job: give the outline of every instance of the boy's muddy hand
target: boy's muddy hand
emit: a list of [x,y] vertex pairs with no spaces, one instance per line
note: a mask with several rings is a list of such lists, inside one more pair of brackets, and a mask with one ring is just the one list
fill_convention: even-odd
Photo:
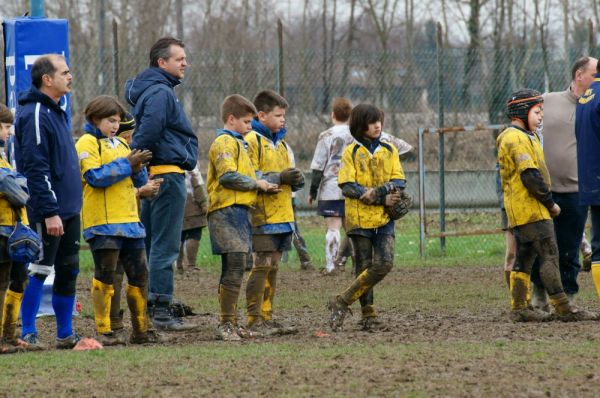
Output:
[[402,196],[400,192],[396,191],[390,193],[385,196],[385,201],[384,205],[387,206],[392,206],[399,202],[401,200]]
[[364,203],[370,205],[374,204],[377,198],[377,192],[375,188],[370,188],[364,193],[363,193],[359,199],[360,200]]
[[152,178],[154,179],[149,179],[147,184],[146,184],[140,188],[139,189],[139,194],[140,198],[151,198],[157,195],[159,191],[161,183],[163,182],[163,178]]
[[152,152],[148,150],[142,150],[134,149],[126,156],[131,166],[133,172],[135,173],[139,172],[146,162],[147,163],[152,157]]
[[555,203],[552,207],[552,208],[549,209],[550,215],[553,218],[557,217],[560,214],[561,210],[558,204]]
[[281,187],[280,189],[279,185],[270,183],[265,180],[257,180],[257,186],[259,191],[266,193],[276,193],[281,192]]

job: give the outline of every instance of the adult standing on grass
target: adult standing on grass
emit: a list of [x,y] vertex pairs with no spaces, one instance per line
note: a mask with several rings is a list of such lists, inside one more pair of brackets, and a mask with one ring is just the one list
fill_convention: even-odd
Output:
[[180,84],[188,65],[183,41],[170,37],[165,37],[158,40],[152,47],[149,54],[150,66],[133,79],[126,81],[125,97],[133,109],[133,113],[138,124],[132,143],[133,149],[149,149],[153,154],[149,169],[150,174],[164,179],[155,198],[141,200],[141,218],[146,230],[146,246],[149,257],[149,287],[148,302],[154,326],[158,329],[175,331],[186,330],[196,327],[174,316],[170,308],[173,299],[174,283],[173,265],[179,254],[180,239],[186,198],[185,171],[194,169],[197,161],[198,140],[174,91],[174,87]]
[[44,281],[54,265],[55,277],[53,288],[52,304],[56,317],[57,333],[56,342],[57,348],[72,348],[81,338],[72,328],[72,313],[75,302],[76,280],[79,272],[80,214],[82,203],[82,188],[79,172],[79,162],[67,120],[67,115],[59,104],[61,97],[71,91],[72,75],[63,56],[52,54],[42,56],[35,61],[31,69],[32,87],[20,95],[15,124],[16,140],[15,149],[17,168],[27,179],[30,198],[27,204],[27,211],[30,224],[43,239],[43,258],[36,264],[31,264],[29,268],[29,282],[22,301],[23,340],[30,344],[37,344],[38,340],[35,322],[40,303]]
[[[543,149],[551,183],[552,197],[561,209],[560,214],[553,219],[559,255],[559,267],[564,290],[571,302],[579,290],[577,279],[581,267],[579,260],[579,249],[587,217],[588,207],[579,204],[579,195],[577,161],[577,142],[575,134],[575,117],[578,100],[593,82],[598,60],[590,57],[582,57],[575,62],[572,68],[572,82],[566,90],[558,92],[551,92],[544,95]],[[532,292],[532,305],[542,308],[548,307],[545,290],[537,271],[532,276],[533,287]]]

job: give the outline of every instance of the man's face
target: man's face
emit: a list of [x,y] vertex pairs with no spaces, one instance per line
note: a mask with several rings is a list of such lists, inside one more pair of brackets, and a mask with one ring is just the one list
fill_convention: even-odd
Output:
[[51,60],[56,70],[52,76],[48,76],[47,82],[50,88],[56,97],[60,97],[71,91],[72,76],[68,67],[64,59],[56,57]]
[[258,118],[260,122],[272,132],[275,133],[282,129],[285,125],[285,117],[286,109],[276,106],[273,110],[267,113],[260,111],[258,113]]
[[1,122],[0,125],[0,140],[2,141],[6,141],[10,132],[12,125],[13,124]]
[[596,68],[598,60],[590,57],[590,60],[584,68],[577,72],[577,77],[581,86],[584,91],[588,89],[593,82],[596,72]]
[[170,45],[170,57],[167,59],[159,58],[158,62],[158,66],[166,72],[179,79],[183,79],[185,71],[188,65],[187,63],[185,50],[181,47],[176,45]]

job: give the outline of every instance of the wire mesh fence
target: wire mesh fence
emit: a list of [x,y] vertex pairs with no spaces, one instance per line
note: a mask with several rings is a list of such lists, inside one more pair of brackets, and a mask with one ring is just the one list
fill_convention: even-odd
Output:
[[[287,122],[288,132],[287,141],[295,153],[298,167],[308,171],[319,133],[330,125],[330,104],[334,97],[347,96],[355,103],[371,102],[386,112],[384,130],[403,139],[417,149],[418,143],[418,128],[428,126],[457,126],[505,122],[504,111],[506,99],[515,88],[528,87],[542,91],[565,89],[569,82],[568,66],[572,60],[556,54],[545,55],[541,49],[500,48],[496,49],[440,49],[433,44],[416,49],[392,51],[340,51],[330,55],[311,49],[284,48],[281,64],[278,50],[238,51],[188,50],[189,67],[182,85],[177,88],[178,94],[199,137],[201,168],[206,169],[207,153],[216,128],[220,127],[219,108],[224,97],[237,92],[251,99],[260,89],[279,89],[289,102]],[[494,139],[491,131],[486,130],[472,134],[446,133],[444,153],[444,167],[447,222],[468,224],[468,230],[499,228],[495,196],[495,162]],[[74,77],[72,104],[74,134],[78,134],[83,124],[83,108],[88,101],[98,94],[113,94],[123,98],[124,80],[134,77],[147,66],[147,49],[124,48],[119,51],[95,48],[78,43],[72,43],[70,66]],[[435,234],[440,217],[439,182],[440,168],[437,138],[426,136],[424,162],[428,175],[426,182],[429,233]],[[418,164],[415,157],[402,161],[408,180],[408,191],[418,198]],[[472,214],[483,214],[473,226],[461,215],[467,210]],[[300,193],[299,200],[301,209],[307,210],[306,193]],[[451,251],[462,238],[454,238],[445,249]],[[497,240],[497,236],[481,235],[479,243],[489,239]],[[279,75],[283,73],[283,86],[279,86]],[[321,241],[309,244],[316,247],[321,245]],[[455,249],[467,248],[470,242]]]

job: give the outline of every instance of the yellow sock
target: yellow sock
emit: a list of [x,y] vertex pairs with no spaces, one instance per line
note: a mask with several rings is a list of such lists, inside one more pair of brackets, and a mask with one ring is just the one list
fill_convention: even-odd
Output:
[[104,283],[94,278],[93,277],[91,293],[97,332],[101,334],[111,333],[110,314],[110,309],[111,299],[114,294],[114,290],[113,286]]
[[592,279],[593,279],[596,290],[599,297],[600,297],[600,262],[593,262],[591,268]]
[[15,337],[17,324],[23,293],[18,293],[11,290],[8,290],[6,294],[3,310],[2,335],[5,340],[13,340]]

